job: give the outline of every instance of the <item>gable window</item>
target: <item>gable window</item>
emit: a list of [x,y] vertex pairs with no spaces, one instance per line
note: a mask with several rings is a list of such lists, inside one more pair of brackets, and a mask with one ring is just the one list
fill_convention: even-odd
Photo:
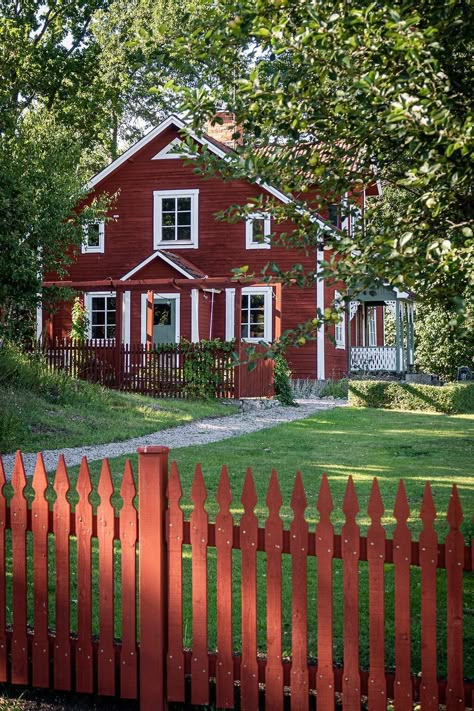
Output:
[[88,293],[85,297],[85,303],[89,321],[89,337],[96,340],[111,339],[115,337],[116,329],[116,297],[114,293],[108,292],[98,292],[96,293]]
[[257,342],[261,340],[268,341],[272,341],[272,291],[271,287],[266,288],[250,287],[243,290],[242,295],[241,324],[241,337],[247,341],[253,341]]
[[173,249],[180,248],[196,248],[198,240],[198,190],[178,190],[176,191],[154,191],[154,248],[172,247]]
[[339,292],[335,290],[335,295],[334,300],[339,316],[340,320],[335,325],[335,345],[336,349],[346,349],[346,314],[344,301],[342,300]]
[[258,213],[247,218],[246,223],[246,249],[253,249],[270,248],[271,219],[269,215]]
[[83,226],[83,230],[84,234],[82,246],[82,253],[103,253],[105,244],[105,225],[104,221],[96,221]]

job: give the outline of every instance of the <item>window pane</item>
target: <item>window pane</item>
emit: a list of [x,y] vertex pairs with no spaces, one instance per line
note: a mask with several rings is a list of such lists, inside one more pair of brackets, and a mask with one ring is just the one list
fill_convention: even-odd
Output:
[[251,307],[252,309],[257,308],[263,308],[264,306],[264,302],[265,298],[263,294],[255,294],[251,295]]
[[154,304],[154,317],[153,324],[154,326],[158,325],[167,326],[171,325],[171,304]]
[[91,321],[93,326],[96,325],[105,324],[105,312],[103,311],[94,311],[96,312],[92,312],[92,317]]
[[174,226],[175,222],[175,214],[174,212],[172,213],[163,213],[162,218],[162,225],[165,226]]
[[242,309],[247,309],[248,307],[248,299],[249,299],[248,295],[242,295]]
[[178,225],[182,225],[189,226],[191,225],[191,212],[179,212],[178,215]]
[[248,324],[242,324],[241,329],[241,338],[249,338],[249,328]]
[[115,325],[112,325],[107,327],[107,338],[114,338],[115,336]]
[[105,297],[92,297],[91,302],[91,308],[93,311],[96,310],[104,310],[105,308]]
[[185,198],[178,198],[177,203],[177,207],[178,211],[190,211],[191,209],[191,200],[190,196]]
[[262,219],[254,219],[252,222],[252,242],[259,244],[263,243],[265,240],[265,221]]
[[180,240],[190,240],[191,238],[191,228],[189,227],[178,227],[177,230],[177,239]]
[[116,321],[116,315],[115,311],[108,311],[107,314],[107,324],[110,325],[115,325]]
[[255,325],[252,324],[250,327],[250,337],[253,338],[263,338],[264,334],[264,326],[263,324]]
[[340,223],[340,213],[339,206],[335,204],[330,204],[328,207],[328,220],[333,226],[339,227]]
[[107,309],[115,311],[116,307],[116,297],[108,297],[107,302]]
[[262,312],[252,312],[251,317],[251,323],[254,324],[259,324],[264,323],[264,313]]
[[88,225],[87,230],[87,245],[90,247],[100,247],[100,227],[98,223]]
[[165,241],[174,241],[175,239],[175,228],[173,227],[163,227],[162,230],[162,240]]
[[176,199],[174,198],[163,198],[162,201],[162,210],[163,212],[168,211],[174,212],[175,210],[175,205]]
[[96,339],[105,338],[105,326],[92,326],[91,332],[92,338]]

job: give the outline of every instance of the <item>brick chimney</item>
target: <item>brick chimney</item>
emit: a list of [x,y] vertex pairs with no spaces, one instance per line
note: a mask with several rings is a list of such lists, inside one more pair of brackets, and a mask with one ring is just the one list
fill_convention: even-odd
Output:
[[[242,133],[242,128],[235,123],[235,114],[227,111],[217,111],[215,116],[220,118],[223,122],[222,124],[218,123],[213,124],[212,121],[208,121],[206,129],[207,134],[218,141],[232,148],[234,148],[243,142]],[[238,130],[241,134],[240,138],[236,140],[232,138],[233,134],[237,132]]]

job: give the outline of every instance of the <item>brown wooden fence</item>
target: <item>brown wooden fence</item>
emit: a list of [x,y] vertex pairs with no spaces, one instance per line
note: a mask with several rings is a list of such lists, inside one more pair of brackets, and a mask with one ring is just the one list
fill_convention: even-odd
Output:
[[[190,360],[198,361],[209,355],[209,348],[205,343],[187,344],[173,344],[151,348],[143,344],[122,344],[118,349],[113,339],[106,341],[89,340],[79,341],[66,338],[52,340],[39,346],[48,366],[72,376],[117,389],[159,397],[195,397],[202,388],[195,370],[190,367]],[[207,386],[218,398],[273,397],[273,360],[256,359],[254,370],[249,370],[246,364],[236,366],[230,350],[216,346],[212,351],[213,364],[210,371],[203,370]],[[240,361],[245,362],[245,349],[241,346],[238,350]],[[262,353],[265,349],[258,345],[255,350]]]
[[[139,449],[138,477],[140,488],[138,511],[134,505],[136,486],[130,463],[126,464],[120,487],[121,507],[117,513],[111,501],[114,487],[108,462],[104,459],[97,489],[101,503],[89,498],[94,494],[87,462],[84,458],[77,478],[75,511],[70,510],[70,483],[63,458],[59,461],[53,485],[56,498],[52,504],[42,457],[38,458],[32,484],[36,496],[31,504],[21,454],[17,455],[12,481],[14,495],[5,497],[5,476],[0,461],[0,682],[137,699],[142,710],[165,709],[169,701],[183,702],[189,692],[192,704],[207,705],[213,692],[218,708],[233,708],[237,696],[242,710],[257,711],[264,693],[268,710],[281,709],[330,711],[342,700],[344,710],[359,710],[364,696],[371,711],[386,711],[389,698],[397,711],[408,711],[416,701],[423,711],[437,709],[441,702],[451,711],[467,708],[473,703],[474,684],[463,679],[463,573],[474,569],[474,545],[467,547],[459,528],[463,517],[457,490],[453,485],[447,516],[449,531],[444,544],[439,544],[434,526],[436,512],[429,483],[425,489],[420,515],[424,525],[418,541],[413,541],[407,523],[409,511],[404,484],[400,481],[394,512],[397,523],[392,541],[386,537],[381,521],[384,507],[376,478],[373,482],[368,509],[370,524],[366,538],[361,536],[356,520],[359,507],[352,479],[348,480],[343,506],[345,522],[340,535],[335,534],[330,518],[333,506],[328,478],[322,476],[317,503],[319,519],[314,529],[306,522],[307,504],[301,476],[297,473],[291,503],[294,516],[290,528],[285,530],[280,514],[282,500],[277,475],[273,471],[266,500],[268,514],[264,527],[259,526],[255,510],[257,499],[252,472],[248,470],[241,498],[243,513],[237,526],[231,511],[232,496],[228,473],[223,467],[216,496],[219,509],[214,523],[209,522],[205,506],[207,492],[201,467],[197,465],[191,495],[194,507],[188,521],[183,517],[181,479],[174,463],[168,476],[168,450],[164,446]],[[437,677],[437,607],[436,576],[444,568],[447,581],[447,677]],[[413,673],[411,660],[410,581],[415,568],[421,571],[421,666]],[[368,566],[369,614],[369,666],[362,670],[359,658],[359,567],[364,562]],[[343,665],[334,664],[334,560],[342,559],[344,600]],[[395,593],[395,673],[386,670],[386,564],[393,566]],[[266,654],[258,652],[256,628],[265,625],[257,613],[257,588],[263,585],[266,589]],[[217,651],[208,650],[208,594],[213,584],[216,590]],[[192,611],[192,649],[183,645],[183,591],[189,588]],[[240,578],[241,644],[237,654],[233,645],[235,579]],[[283,658],[283,605],[291,606],[291,658]],[[308,623],[317,616],[317,659],[308,659]],[[316,560],[317,603],[308,600],[309,559]],[[291,600],[282,599],[284,560],[291,560]],[[257,554],[264,553],[265,577],[257,576]],[[184,556],[191,555],[191,581],[183,573]],[[215,551],[216,572],[210,576],[209,555]],[[71,612],[78,609],[73,635]],[[234,551],[240,551],[238,569]]]

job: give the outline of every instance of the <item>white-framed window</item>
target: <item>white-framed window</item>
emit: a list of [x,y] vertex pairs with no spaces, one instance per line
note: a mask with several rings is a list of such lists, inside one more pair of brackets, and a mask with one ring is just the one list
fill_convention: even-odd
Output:
[[246,249],[266,249],[270,248],[271,220],[269,215],[262,213],[256,213],[246,218]]
[[338,312],[340,320],[335,325],[335,345],[336,349],[346,349],[346,316],[345,303],[341,297],[341,294],[337,291],[335,291],[334,300],[334,304]]
[[83,226],[83,233],[84,233],[82,245],[82,253],[104,253],[105,243],[105,221],[94,221]]
[[153,195],[154,215],[154,249],[170,247],[174,249],[179,248],[198,248],[198,197],[199,191],[195,189],[187,190],[172,190],[154,191]]
[[272,340],[272,291],[271,287],[247,287],[242,290],[241,323],[241,338],[250,342],[257,342],[261,340],[269,342]]
[[89,338],[96,340],[106,340],[115,338],[116,332],[116,297],[115,292],[90,292],[85,295],[85,305],[89,322]]
[[341,206],[338,204],[328,204],[328,222],[334,226],[340,229],[341,227]]
[[367,309],[367,325],[368,347],[375,347],[377,344],[377,335],[376,312],[376,306],[369,306]]

